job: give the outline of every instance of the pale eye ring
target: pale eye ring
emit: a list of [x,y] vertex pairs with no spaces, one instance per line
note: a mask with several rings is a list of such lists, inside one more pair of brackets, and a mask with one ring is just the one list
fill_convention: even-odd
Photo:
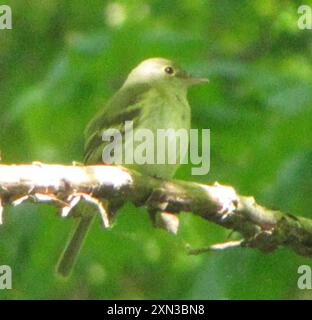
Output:
[[174,70],[171,66],[167,66],[164,70],[166,73],[171,75],[174,74]]

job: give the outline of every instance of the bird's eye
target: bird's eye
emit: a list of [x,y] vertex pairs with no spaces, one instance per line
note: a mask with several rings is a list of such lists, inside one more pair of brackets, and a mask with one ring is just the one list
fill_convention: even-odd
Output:
[[174,69],[171,67],[169,66],[165,68],[164,71],[168,74],[172,75],[174,73]]

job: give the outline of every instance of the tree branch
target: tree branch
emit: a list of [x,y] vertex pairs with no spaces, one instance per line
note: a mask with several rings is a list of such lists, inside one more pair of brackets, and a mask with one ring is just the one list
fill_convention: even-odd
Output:
[[[96,206],[106,227],[110,223],[100,200],[105,200],[122,202],[129,201],[138,206],[146,206],[151,212],[160,211],[172,213],[178,213],[182,211],[192,212],[207,220],[238,232],[242,235],[242,240],[238,242],[232,242],[210,246],[207,250],[220,250],[237,246],[257,248],[264,252],[270,252],[281,246],[285,246],[304,256],[312,256],[312,220],[303,217],[286,214],[279,211],[274,211],[258,205],[253,197],[240,196],[233,187],[217,184],[209,185],[176,180],[164,180],[143,175],[119,166],[98,165],[92,166],[77,166],[51,165],[39,163],[35,163],[28,165],[0,165],[0,222],[3,221],[3,207],[9,204],[17,205],[26,200],[32,200],[39,203],[49,203],[58,207],[63,217],[70,215],[75,210],[72,210],[80,200],[86,201]],[[189,252],[195,254],[202,252],[197,250]]]

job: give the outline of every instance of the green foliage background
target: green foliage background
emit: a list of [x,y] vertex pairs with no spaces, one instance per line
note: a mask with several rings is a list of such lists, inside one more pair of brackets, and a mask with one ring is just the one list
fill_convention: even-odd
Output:
[[[177,178],[207,182],[217,181],[235,186],[241,194],[252,195],[263,205],[312,218],[312,138],[312,51],[312,30],[299,30],[297,25],[299,1],[265,0],[260,1],[192,0],[81,1],[41,0],[25,1],[5,1],[13,10],[13,30],[0,30],[0,124],[2,161],[6,163],[19,163],[37,161],[64,163],[83,160],[83,129],[91,117],[120,86],[128,72],[139,62],[147,57],[162,56],[177,60],[190,72],[211,78],[210,84],[192,88],[189,97],[193,113],[193,128],[211,128],[211,170],[207,176],[191,177],[189,166],[183,166],[178,173]],[[59,219],[55,208],[42,205],[25,204],[16,208],[5,208],[5,223],[0,229],[0,264],[10,265],[13,270],[13,290],[0,290],[0,299],[54,299],[58,298],[117,299],[244,299],[269,299],[312,298],[311,292],[297,289],[298,266],[302,264],[312,265],[312,260],[300,257],[284,248],[266,256],[255,250],[241,249],[198,256],[186,256],[184,248],[185,243],[198,247],[222,241],[229,235],[229,231],[208,223],[188,213],[181,214],[181,230],[177,237],[153,229],[144,209],[136,209],[130,203],[120,212],[113,229],[109,231],[102,230],[99,223],[94,224],[82,251],[72,277],[66,281],[57,277],[54,272],[56,262],[74,223],[72,219]]]

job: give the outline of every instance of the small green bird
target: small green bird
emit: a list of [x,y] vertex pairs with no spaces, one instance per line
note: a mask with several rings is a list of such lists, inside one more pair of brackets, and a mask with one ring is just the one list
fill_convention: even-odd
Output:
[[[191,121],[191,113],[187,98],[187,90],[190,85],[209,81],[205,78],[192,77],[180,68],[175,62],[162,58],[150,58],[142,62],[131,71],[122,87],[117,92],[91,121],[85,131],[85,164],[98,164],[105,163],[105,158],[103,159],[103,151],[108,142],[103,140],[103,132],[110,128],[118,129],[124,136],[125,132],[125,121],[133,121],[133,131],[140,129],[148,129],[156,134],[157,129],[190,129]],[[68,276],[73,268],[75,261],[91,223],[94,215],[82,215],[78,225],[61,258],[57,270],[62,276]],[[172,178],[179,166],[179,157],[184,155],[177,155],[176,164],[124,164],[125,166],[145,174],[167,179]],[[123,146],[127,151],[127,146]]]

